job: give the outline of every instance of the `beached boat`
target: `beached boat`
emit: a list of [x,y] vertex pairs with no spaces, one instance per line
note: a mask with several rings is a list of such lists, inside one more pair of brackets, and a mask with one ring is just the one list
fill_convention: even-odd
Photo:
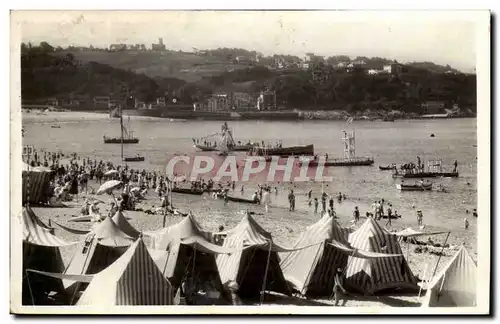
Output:
[[[254,200],[241,197],[236,197],[228,195],[227,198],[230,201],[240,203],[258,204],[259,202]],[[219,200],[220,199],[224,199],[224,196],[222,195],[218,195]]]
[[125,157],[124,160],[126,162],[138,162],[145,161],[145,157],[143,156],[137,156],[133,157]]
[[432,190],[432,183],[424,183],[406,184],[402,183],[400,184],[396,184],[397,189],[401,190],[402,191],[427,191]]
[[393,165],[389,166],[379,166],[379,170],[392,170],[396,168],[396,165]]
[[202,195],[205,191],[199,189],[183,188],[176,187],[172,189],[172,192],[177,193],[185,194],[198,195]]
[[299,156],[303,155],[308,156],[314,155],[314,144],[299,146],[284,147],[266,148],[258,147],[254,148],[254,154],[258,156],[277,156],[284,157],[295,156]]

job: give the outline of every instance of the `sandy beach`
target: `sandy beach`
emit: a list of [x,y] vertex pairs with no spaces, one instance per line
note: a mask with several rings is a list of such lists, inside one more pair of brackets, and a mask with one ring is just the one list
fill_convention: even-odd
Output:
[[[173,193],[173,205],[183,212],[192,212],[195,218],[206,231],[216,231],[221,225],[228,229],[234,227],[240,220],[245,210],[250,210],[256,213],[255,218],[263,228],[272,233],[274,239],[277,243],[287,247],[292,246],[298,237],[307,227],[319,219],[319,215],[314,215],[312,206],[309,210],[299,210],[291,213],[285,208],[271,204],[269,212],[265,213],[263,206],[241,204],[229,202],[226,206],[221,200],[214,200],[208,193],[201,196],[195,196]],[[100,204],[100,214],[106,214],[112,197],[87,195],[83,193],[75,200],[64,203],[69,207],[61,208],[33,207],[35,213],[45,222],[54,221],[73,228],[88,229],[91,225],[87,223],[68,222],[74,216],[78,216],[85,198],[95,198],[103,200],[106,204]],[[84,120],[107,120],[109,115],[105,114],[78,112],[53,112],[47,113],[32,111],[29,113],[23,112],[23,122],[56,124],[61,123],[77,123]],[[456,252],[459,245],[465,244],[473,258],[477,261],[477,246],[475,233],[461,231],[451,233],[447,242],[451,248],[445,248],[436,270],[436,274],[445,266]],[[420,306],[418,296],[397,295],[350,298],[345,306]],[[431,252],[415,253],[416,245],[409,244],[408,263],[413,273],[421,279],[428,279],[434,270],[439,257]],[[125,211],[124,215],[129,218],[129,222],[140,231],[149,231],[158,229],[162,227],[163,215],[151,215],[138,211]],[[307,300],[292,298],[285,298],[269,296],[266,303],[273,304],[317,305],[332,305],[330,300]],[[390,230],[401,230],[408,227],[417,229],[415,215],[407,214],[401,218],[393,221]],[[150,188],[145,200],[139,203],[136,207],[144,210],[160,205],[159,197]],[[351,226],[352,214],[343,211],[337,213],[339,223],[345,226]],[[55,225],[57,235],[69,241],[77,241],[82,238],[62,230]],[[73,247],[62,249],[64,261],[68,263],[73,253]],[[167,216],[166,226],[173,225],[181,220],[182,216]],[[443,244],[447,234],[440,234],[432,237],[433,242]],[[307,197],[303,194],[297,194],[297,204],[307,205]],[[89,187],[97,189],[100,185],[93,180],[89,182]],[[276,185],[281,193],[288,190],[287,185]],[[402,249],[406,257],[407,249],[407,244],[402,244]],[[151,118],[134,116],[130,119],[149,119]],[[239,185],[237,185],[234,194],[239,196]],[[344,204],[354,204],[348,198]],[[358,228],[366,219],[362,216]],[[380,222],[383,227],[387,221],[383,219]],[[429,237],[421,237],[420,241],[425,241]],[[431,226],[425,230],[432,230]]]

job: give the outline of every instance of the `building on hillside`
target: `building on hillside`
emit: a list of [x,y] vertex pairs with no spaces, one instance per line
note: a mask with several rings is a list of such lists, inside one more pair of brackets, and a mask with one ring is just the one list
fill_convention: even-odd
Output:
[[159,39],[157,44],[153,43],[152,46],[152,51],[165,51],[166,49],[166,47],[163,42],[163,38],[159,38]]
[[259,111],[272,110],[276,110],[277,107],[276,102],[276,92],[267,90],[268,91],[261,91],[261,92],[257,100],[257,108]]
[[225,93],[215,93],[211,97],[207,99],[207,111],[213,112],[228,111],[230,110],[231,103],[231,99],[229,94]]
[[402,70],[402,65],[398,63],[390,63],[392,64],[387,64],[383,66],[384,73],[385,72],[391,74],[396,74],[401,72]]
[[445,102],[443,101],[436,100],[434,101],[427,101],[421,104],[421,106],[424,110],[424,113],[429,114],[436,114],[442,112],[445,108]]
[[239,64],[250,64],[254,63],[254,61],[253,59],[246,56],[237,56],[235,59],[236,63]]
[[59,106],[59,102],[58,98],[54,98],[56,97],[52,98],[48,98],[46,101],[46,104],[50,106],[54,106],[55,107]]
[[95,96],[93,99],[93,104],[95,109],[109,109],[110,100],[109,96]]
[[257,104],[256,99],[255,97],[247,93],[241,92],[235,92],[231,94],[231,104],[232,110],[241,111],[255,110],[256,104]]
[[125,51],[127,49],[127,45],[122,43],[118,44],[112,44],[109,46],[109,50],[112,51]]

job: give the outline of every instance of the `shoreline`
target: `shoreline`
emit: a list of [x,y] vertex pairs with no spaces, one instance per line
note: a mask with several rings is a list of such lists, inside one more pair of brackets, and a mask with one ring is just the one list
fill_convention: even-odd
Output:
[[[215,115],[211,117],[202,117],[187,114],[167,116],[162,117],[156,116],[138,115],[136,111],[132,110],[124,110],[124,115],[134,120],[164,120],[172,122],[179,121],[193,121],[191,120],[203,121],[274,121],[278,122],[283,121],[347,121],[351,118],[355,121],[390,122],[401,120],[420,120],[453,119],[478,118],[474,115],[451,116],[437,115],[418,115],[414,114],[398,115],[380,115],[376,113],[364,115],[357,114],[353,115],[349,114],[344,111],[294,111],[298,114],[296,118],[290,118],[291,111],[287,112],[284,118],[279,118],[280,112],[275,112],[270,116],[265,116],[266,112],[255,118],[241,118],[228,116],[226,117]],[[73,111],[69,110],[63,111],[52,111],[48,112],[38,109],[22,109],[22,122],[36,120],[52,122],[74,122],[85,120],[104,120],[109,119],[108,111]],[[58,118],[65,119],[59,121]]]

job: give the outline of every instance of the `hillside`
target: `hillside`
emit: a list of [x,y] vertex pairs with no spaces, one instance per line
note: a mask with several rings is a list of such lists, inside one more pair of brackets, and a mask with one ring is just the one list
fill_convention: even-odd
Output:
[[109,65],[115,68],[134,72],[140,74],[144,74],[150,77],[167,77],[180,79],[189,82],[193,82],[198,81],[204,77],[216,75],[232,70],[248,68],[247,64],[235,64],[230,60],[222,59],[217,56],[203,56],[192,53],[170,51],[164,52],[142,52],[138,51],[116,52],[99,51],[73,52],[64,51],[53,54],[60,56],[64,56],[69,53],[73,55],[76,60],[83,62],[89,62],[91,61]]
[[142,101],[154,101],[157,95],[162,95],[169,89],[175,90],[182,87],[186,82],[175,78],[169,78],[153,79],[143,74],[139,74],[121,69],[117,69],[105,64],[94,62],[82,62],[78,60],[71,54],[59,55],[55,56],[38,47],[34,47],[21,53],[21,68],[22,96],[23,100],[33,100],[56,96],[64,97],[85,96],[111,96],[122,97],[128,88],[129,94]]
[[[437,100],[446,103],[438,112],[444,112],[444,108],[452,108],[454,104],[476,111],[476,76],[457,73],[436,72],[429,69],[441,69],[437,65],[430,63],[407,65],[398,73],[371,75],[360,69],[349,72],[344,68],[339,68],[320,62],[307,70],[297,68],[279,69],[269,69],[265,67],[222,63],[221,58],[225,55],[230,63],[232,49],[220,49],[218,56],[210,54],[198,55],[188,53],[172,52],[163,54],[152,52],[132,53],[99,51],[93,52],[82,52],[75,56],[70,53],[56,52],[46,43],[38,47],[23,47],[21,58],[23,100],[32,100],[57,96],[69,98],[77,96],[109,96],[123,99],[126,95],[132,101],[155,102],[156,98],[163,95],[175,96],[179,102],[188,104],[202,100],[216,91],[246,92],[254,94],[264,89],[276,90],[277,105],[291,109],[316,110],[320,109],[327,110],[343,109],[353,114],[366,109],[383,110],[398,110],[410,113],[428,112],[420,106],[423,102]],[[159,76],[173,70],[196,75],[196,81],[188,82],[178,78]],[[147,66],[145,72],[137,73],[138,66]],[[85,61],[92,58],[102,62]],[[373,58],[380,61],[385,59]]]

